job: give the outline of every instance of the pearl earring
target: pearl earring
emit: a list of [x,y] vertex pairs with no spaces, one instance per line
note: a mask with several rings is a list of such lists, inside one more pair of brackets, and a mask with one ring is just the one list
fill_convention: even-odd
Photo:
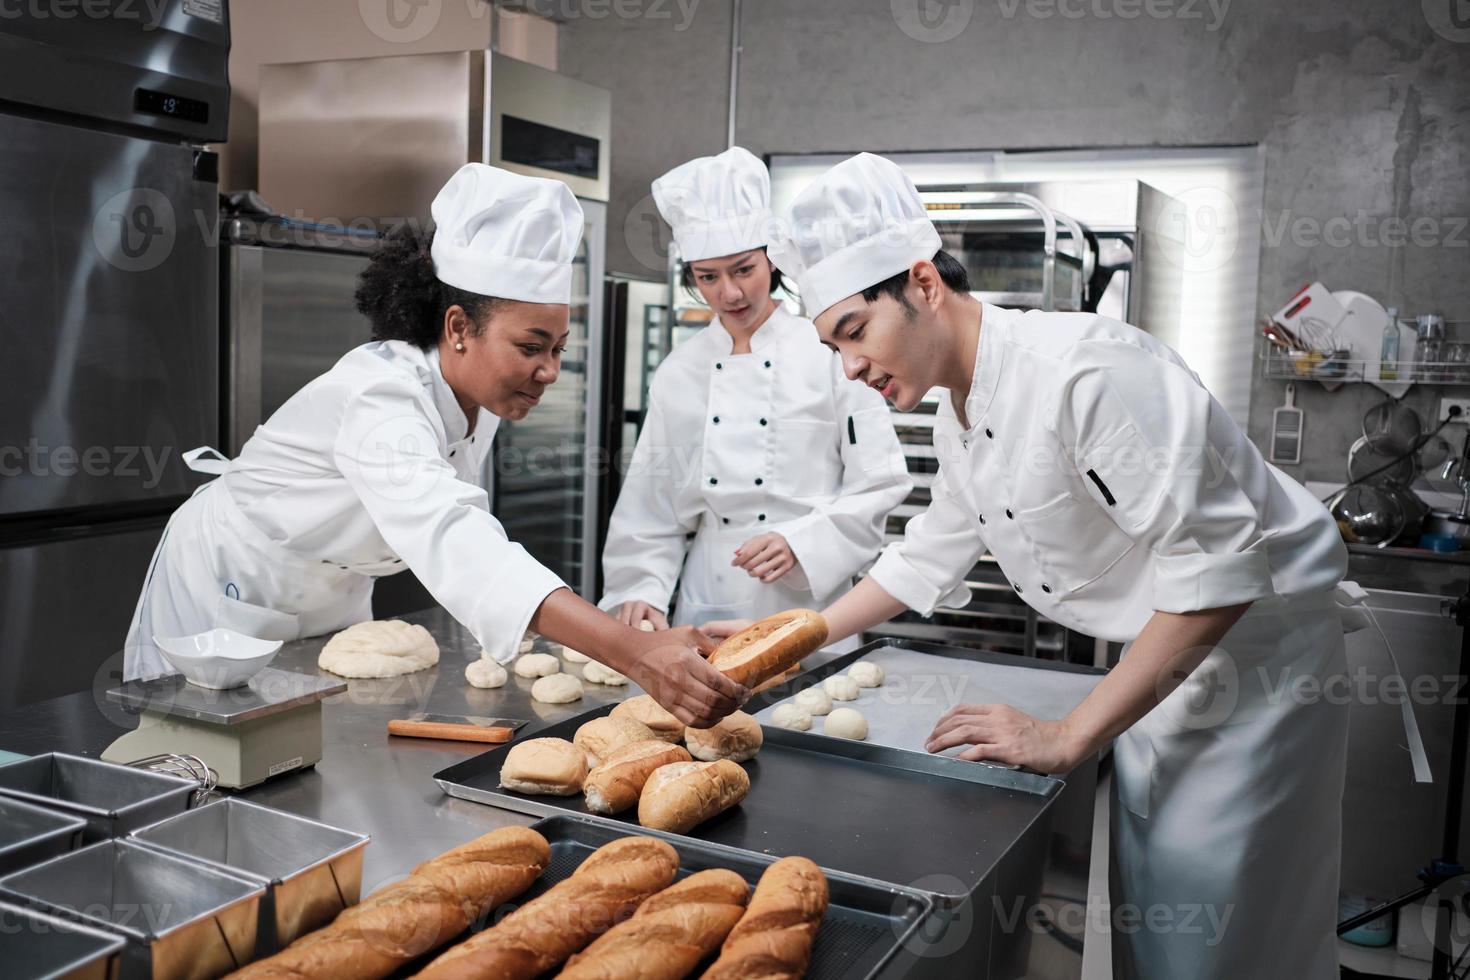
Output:
[[465,345],[461,342],[457,342],[455,346],[456,351],[461,352],[465,351]]

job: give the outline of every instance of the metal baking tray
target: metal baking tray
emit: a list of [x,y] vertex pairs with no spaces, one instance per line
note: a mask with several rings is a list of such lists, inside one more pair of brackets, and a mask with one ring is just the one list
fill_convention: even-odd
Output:
[[73,920],[122,936],[128,941],[122,955],[121,980],[189,980],[219,976],[243,966],[254,958],[259,901],[264,889],[255,883],[124,840],[109,840],[0,879],[0,894],[19,904]]
[[363,853],[370,837],[235,798],[228,798],[172,817],[133,832],[129,839],[180,858],[213,867],[261,885],[265,890],[260,905],[257,955],[270,955],[303,935],[331,922],[342,910],[357,903],[361,897]]
[[[742,803],[691,830],[688,837],[761,854],[802,854],[824,868],[869,880],[903,885],[924,879],[923,889],[948,904],[967,900],[1018,841],[1042,818],[1063,784],[1050,777],[766,726],[761,753],[745,765],[752,787]],[[628,830],[637,828],[636,808],[611,817],[588,813],[580,795],[568,797],[522,795],[499,788],[501,764],[512,745],[498,747],[436,773],[435,779],[448,795],[537,816],[576,814]],[[535,733],[535,737],[571,738],[582,724],[611,712],[606,705]]]
[[0,901],[0,961],[5,964],[5,976],[15,980],[107,980],[116,976],[125,940],[118,936],[29,909]]
[[83,819],[30,804],[19,800],[0,796],[0,875],[14,872],[68,852],[79,846],[86,823]]
[[84,842],[91,843],[119,836],[188,808],[198,784],[192,780],[61,753],[48,753],[0,767],[0,795],[85,819]]
[[[872,980],[903,975],[892,971],[932,910],[932,898],[920,892],[827,870],[829,907],[814,946],[806,980]],[[698,871],[721,868],[737,872],[754,888],[762,874],[777,858],[691,840],[638,827],[620,827],[568,815],[543,819],[531,827],[547,838],[552,847],[552,861],[529,892],[496,914],[497,921],[507,911],[533,899],[572,874],[595,850],[616,840],[635,834],[667,840],[677,851],[680,859],[679,880]]]

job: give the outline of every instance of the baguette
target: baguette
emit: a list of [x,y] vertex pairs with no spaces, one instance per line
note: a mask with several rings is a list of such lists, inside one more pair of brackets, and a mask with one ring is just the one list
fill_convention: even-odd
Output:
[[330,925],[297,939],[283,951],[230,975],[243,980],[380,980],[422,954],[446,944],[490,910],[521,894],[536,880],[550,861],[550,848],[544,837],[529,828],[514,827],[494,831],[417,866],[408,876],[377,891],[358,904],[343,911]]
[[594,719],[579,726],[572,741],[586,753],[589,765],[595,768],[616,749],[636,742],[656,739],[655,733],[646,725],[636,719],[609,715]]
[[768,617],[748,627],[723,641],[709,659],[710,664],[733,680],[747,687],[754,688],[792,668],[826,641],[828,630],[825,620],[816,612],[804,609],[793,609]]
[[585,805],[590,812],[608,815],[619,813],[636,805],[646,782],[656,769],[669,764],[692,761],[690,754],[683,747],[656,740],[631,743],[616,750],[598,767],[589,774],[584,784]]
[[566,969],[559,975],[564,980],[681,980],[693,971],[703,959],[717,949],[744,912],[750,888],[738,874],[721,868],[699,872],[673,885],[646,901],[629,920],[613,928],[568,962]]
[[724,942],[718,959],[703,976],[705,980],[745,980],[754,976],[766,980],[800,980],[809,965],[812,947],[828,905],[828,890],[825,877],[815,863],[803,857],[786,857],[770,866],[762,876],[746,911]]
[[678,855],[669,844],[648,837],[622,838],[597,850],[571,875],[494,926],[443,953],[417,975],[422,980],[455,980],[467,977],[485,977],[500,980],[530,980],[554,968],[633,912],[642,902],[671,884],[678,869]]
[[727,759],[711,762],[676,763],[661,767],[648,779],[639,801],[638,818],[642,826],[681,834],[740,802],[750,789],[749,777],[741,766]]

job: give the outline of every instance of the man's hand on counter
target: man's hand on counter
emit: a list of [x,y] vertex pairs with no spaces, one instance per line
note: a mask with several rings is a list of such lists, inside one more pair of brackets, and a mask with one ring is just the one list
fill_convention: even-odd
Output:
[[1071,771],[1089,752],[1086,741],[1072,732],[1066,721],[1053,721],[1036,718],[1007,704],[961,704],[947,712],[940,720],[926,742],[925,749],[934,754],[959,745],[970,746],[957,756],[961,759],[1023,766],[1042,773],[1063,773]]
[[738,709],[750,696],[751,692],[709,665],[704,658],[716,645],[713,640],[692,627],[684,626],[654,633],[640,633],[634,640],[635,656],[622,671],[683,723],[695,727],[709,727]]

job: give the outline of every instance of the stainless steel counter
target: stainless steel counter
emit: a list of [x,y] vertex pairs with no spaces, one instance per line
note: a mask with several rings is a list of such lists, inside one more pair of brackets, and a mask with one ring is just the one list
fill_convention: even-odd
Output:
[[[613,703],[640,692],[636,686],[617,688],[585,683],[583,700],[564,705],[545,705],[530,699],[531,681],[512,675],[503,689],[473,689],[464,680],[464,667],[478,656],[480,648],[468,632],[440,608],[402,617],[427,627],[439,643],[441,658],[438,667],[390,680],[351,680],[347,693],[327,699],[323,714],[323,759],[314,769],[281,777],[237,794],[244,798],[373,836],[365,852],[363,894],[409,871],[413,865],[490,830],[509,825],[529,825],[534,818],[445,796],[431,778],[435,772],[487,749],[483,744],[391,737],[385,731],[389,720],[418,712],[483,715],[528,720],[516,739],[602,704]],[[0,749],[30,754],[56,750],[97,757],[121,732],[135,726],[121,709],[84,692],[9,711],[0,720]],[[326,637],[288,643],[272,665],[278,669],[317,674],[316,660]],[[808,660],[809,667],[825,663],[832,655],[818,653]],[[549,652],[553,645],[538,639],[538,651]]]

